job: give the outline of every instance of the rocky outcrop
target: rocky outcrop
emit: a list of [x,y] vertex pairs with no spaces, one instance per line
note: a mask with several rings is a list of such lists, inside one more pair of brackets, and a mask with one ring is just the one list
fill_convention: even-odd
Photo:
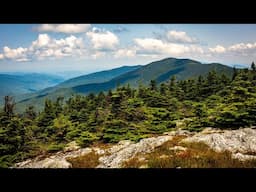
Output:
[[122,163],[134,157],[138,154],[143,154],[152,152],[155,148],[172,139],[172,136],[160,136],[158,137],[143,139],[137,143],[133,143],[130,141],[123,141],[119,142],[119,144],[109,149],[110,150],[106,153],[110,152],[111,154],[112,155],[107,155],[99,158],[100,164],[96,167],[99,168],[120,168],[122,165]]
[[[117,144],[114,145],[109,148],[103,147],[95,147],[81,148],[74,142],[69,143],[63,151],[50,155],[52,156],[46,157],[40,156],[33,159],[30,159],[15,165],[16,168],[69,168],[73,165],[66,159],[79,157],[94,152],[99,156],[99,164],[96,168],[121,168],[123,163],[128,160],[137,156],[137,157],[144,158],[140,155],[152,152],[157,147],[172,139],[173,137],[181,135],[187,137],[181,141],[184,142],[202,142],[206,144],[217,152],[228,151],[232,152],[232,157],[242,161],[256,159],[256,128],[247,128],[236,130],[226,130],[226,131],[208,128],[197,134],[183,130],[179,130],[165,133],[164,135],[155,137],[142,139],[137,143],[127,140],[121,141]],[[168,149],[175,152],[183,152],[187,150],[185,147],[177,145],[170,148]],[[161,156],[161,158],[171,158],[168,156]],[[141,167],[148,167],[146,165]]]
[[98,147],[85,148],[81,149],[73,142],[67,145],[67,147],[61,152],[59,152],[48,157],[43,158],[42,156],[19,163],[15,164],[15,168],[71,168],[72,164],[67,161],[68,158],[74,158],[88,154],[93,151],[102,157],[99,158],[100,164],[96,167],[101,168],[117,168],[121,167],[122,163],[138,154],[148,153],[154,150],[154,148],[160,146],[165,142],[172,139],[172,136],[166,135],[162,136],[144,139],[137,143],[132,142],[128,140],[120,141],[118,144],[114,145],[110,148],[106,149],[102,149]]
[[[217,152],[219,152],[228,151],[232,153],[232,157],[238,159],[242,161],[252,159],[256,159],[256,130],[254,126],[253,128],[247,128],[235,130],[224,130],[226,131],[212,129],[212,130],[209,129],[199,133],[191,137],[189,137],[183,140],[183,142],[202,142],[206,144]],[[255,154],[255,155],[251,155],[251,154]]]
[[34,160],[29,160],[19,163],[16,164],[16,167],[23,168],[71,168],[71,164],[68,162],[63,158],[56,157],[52,156],[54,157],[51,157],[44,159],[40,161]]
[[40,156],[33,159],[31,159],[15,164],[14,168],[70,168],[73,166],[67,160],[67,158],[74,158],[76,157],[85,155],[93,151],[91,150],[93,149],[89,148],[78,149],[77,145],[75,143],[71,143],[67,148],[65,148],[63,152],[58,152],[48,157],[44,157]]

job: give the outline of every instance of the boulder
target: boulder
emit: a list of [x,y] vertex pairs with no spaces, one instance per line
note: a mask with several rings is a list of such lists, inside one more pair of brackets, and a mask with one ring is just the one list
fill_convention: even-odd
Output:
[[244,160],[247,159],[251,159],[251,155],[249,156],[246,154],[251,153],[249,154],[255,153],[256,155],[256,130],[251,128],[242,128],[244,129],[232,130],[227,130],[223,131],[219,130],[216,130],[217,132],[208,131],[208,134],[205,130],[205,132],[201,132],[191,137],[188,137],[182,140],[182,142],[202,142],[206,144],[210,147],[217,152],[229,151],[233,154],[238,154],[233,157],[237,157]]
[[[157,147],[168,141],[172,139],[172,136],[160,136],[158,137],[148,138],[140,140],[141,141],[137,143],[133,143],[129,141],[123,141],[116,146],[113,147],[108,151],[112,152],[114,151],[116,152],[110,154],[110,155],[103,156],[99,158],[100,164],[96,167],[99,168],[121,168],[123,163],[128,160],[132,158],[138,154],[142,154],[149,153],[153,151],[155,147]],[[120,150],[116,150],[117,146],[119,146],[118,149]]]

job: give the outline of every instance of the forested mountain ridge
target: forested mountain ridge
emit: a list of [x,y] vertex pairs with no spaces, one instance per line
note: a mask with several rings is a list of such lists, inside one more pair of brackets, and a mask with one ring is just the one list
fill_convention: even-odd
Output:
[[[232,75],[232,68],[224,65],[215,63],[209,64],[203,64],[197,61],[186,59],[167,58],[162,60],[153,62],[146,65],[141,66],[118,68],[113,70],[119,72],[115,75],[108,75],[113,73],[113,71],[108,71],[95,73],[90,75],[83,76],[66,81],[54,87],[40,91],[38,93],[23,97],[18,99],[19,103],[18,101],[16,108],[19,112],[23,111],[27,105],[35,105],[37,109],[42,109],[45,99],[51,99],[55,100],[58,96],[62,96],[66,98],[66,99],[73,94],[81,94],[98,93],[101,91],[106,92],[111,89],[115,89],[116,87],[129,84],[133,88],[137,87],[140,85],[148,85],[152,79],[156,81],[157,84],[168,81],[171,76],[175,75],[178,80],[197,79],[199,75],[204,76],[210,71],[214,69],[218,74],[225,74],[229,77],[233,76]],[[122,74],[119,74],[121,70]],[[106,80],[103,82],[104,78]]]
[[46,88],[44,89],[31,94],[20,95],[16,96],[17,105],[15,109],[19,112],[24,111],[25,107],[28,105],[32,105],[36,106],[38,110],[42,110],[44,102],[46,98],[55,100],[57,97],[61,96],[65,96],[65,98],[67,98],[76,93],[72,88],[72,87],[81,85],[82,84],[84,85],[94,83],[102,83],[110,80],[111,79],[130,71],[137,69],[142,66],[136,65],[138,66],[125,66],[108,70],[93,73],[86,75],[79,76],[65,81],[55,86]]
[[148,85],[151,79],[156,80],[157,85],[158,84],[169,80],[171,76],[175,75],[177,80],[184,80],[196,78],[200,75],[204,76],[213,69],[218,73],[225,73],[229,78],[232,74],[232,68],[221,64],[216,63],[208,64],[203,64],[197,61],[186,59],[167,58],[162,60],[153,62],[149,64],[143,66],[136,70],[126,73],[115,78],[103,84],[97,84],[99,83],[94,84],[82,85],[74,87],[73,88],[75,91],[83,93],[104,91],[115,88],[119,85],[130,84],[131,87],[137,87],[141,84]]
[[111,80],[111,79],[123,74],[137,69],[141,67],[142,66],[139,65],[135,66],[123,66],[121,67],[108,70],[91,73],[87,75],[83,75],[78,77],[72,78],[61,83],[56,86],[56,88],[68,88],[77,86],[82,85],[96,83],[100,83],[105,82]]
[[177,129],[185,129],[191,131],[200,131],[206,127],[226,129],[237,129],[256,125],[256,68],[253,62],[250,69],[233,69],[231,78],[224,73],[217,73],[215,69],[211,70],[204,76],[200,75],[196,78],[185,80],[177,80],[174,75],[165,83],[158,84],[153,78],[147,86],[142,84],[137,88],[133,88],[129,85],[119,86],[114,90],[110,90],[106,93],[101,92],[97,94],[91,93],[85,96],[75,95],[64,102],[63,97],[53,100],[45,100],[44,109],[40,114],[36,113],[33,106],[28,106],[26,110],[23,114],[16,114],[13,110],[15,106],[10,97],[5,97],[5,106],[0,115],[0,163],[1,167],[7,167],[11,166],[16,162],[45,153],[45,154],[61,150],[68,142],[75,141],[82,147],[90,146],[91,144],[114,143],[124,140],[138,141],[144,138],[164,133],[164,132]]

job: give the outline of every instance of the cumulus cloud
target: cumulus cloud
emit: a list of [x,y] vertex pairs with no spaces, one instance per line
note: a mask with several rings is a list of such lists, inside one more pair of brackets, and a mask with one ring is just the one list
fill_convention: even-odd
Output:
[[136,54],[136,50],[134,49],[120,49],[116,51],[114,55],[115,58],[130,57],[134,57]]
[[49,35],[45,34],[39,34],[37,40],[36,40],[32,42],[32,46],[30,47],[35,48],[40,48],[46,46],[50,43],[51,39],[50,39]]
[[256,47],[256,42],[254,43],[246,43],[248,44],[243,43],[235,44],[229,47],[228,50],[238,52],[251,51],[251,50],[255,51]]
[[1,54],[2,56],[2,58],[14,60],[22,62],[23,61],[28,61],[29,59],[28,60],[27,55],[28,49],[26,48],[21,47],[14,49],[12,49],[7,46],[6,45],[3,49],[3,54]]
[[172,31],[168,31],[166,34],[166,37],[169,42],[182,43],[196,43],[198,42],[196,38],[191,38],[193,37],[188,36],[186,32],[182,31],[170,30]]
[[71,33],[81,33],[86,32],[90,29],[91,25],[89,24],[42,24],[37,27],[36,28],[37,31],[42,32],[51,32],[66,33],[70,34]]
[[[185,32],[179,31],[169,31],[167,34],[169,38],[135,38],[130,46],[120,48],[120,42],[118,36],[114,33],[107,30],[93,27],[83,35],[79,37],[72,35],[57,39],[45,33],[38,35],[37,39],[31,42],[30,46],[25,48],[21,47],[13,49],[6,46],[0,54],[0,59],[11,59],[17,61],[26,61],[40,59],[38,60],[68,57],[77,57],[83,56],[94,59],[97,59],[101,57],[108,56],[115,58],[131,58],[137,56],[159,57],[162,56],[187,56],[204,54],[204,51],[201,46],[194,44],[195,39],[188,36]],[[59,26],[61,25],[56,25],[43,24],[45,25],[40,25],[43,30],[51,31],[52,30],[64,32],[64,29]],[[210,48],[214,50],[220,47],[216,46],[216,48]],[[84,46],[86,42],[87,46]]]
[[252,57],[256,56],[256,42],[254,43],[239,43],[231,45],[226,47],[219,45],[213,48],[209,48],[209,49],[211,53],[220,54],[224,55],[223,54],[231,56],[248,56]]
[[13,49],[6,46],[3,48],[3,52],[4,53],[0,54],[0,59],[7,59],[14,60],[19,62],[23,62],[28,61],[33,59],[37,59],[41,60],[47,58],[60,58],[68,56],[79,56],[85,53],[83,39],[81,38],[76,37],[72,35],[65,38],[58,39],[52,38],[49,35],[45,34],[39,34],[37,39],[36,40],[32,42],[30,46],[26,48],[21,47]]
[[194,52],[203,53],[203,49],[200,47],[193,45],[195,46],[187,46],[180,44],[171,43],[162,41],[162,40],[150,38],[145,38],[143,39],[139,38],[135,38],[134,41],[137,47],[137,53],[145,55],[146,54],[163,54],[176,55],[180,55],[185,53]]
[[210,52],[215,53],[222,53],[226,52],[226,48],[220,45],[217,45],[217,46],[213,48],[209,48]]
[[67,56],[74,56],[78,54],[79,55],[83,49],[84,47],[82,38],[78,38],[72,35],[68,37],[59,39],[55,39],[51,38],[46,34],[40,34],[37,40],[33,41],[31,46],[30,46],[29,50],[33,51],[35,54],[39,59],[43,59],[46,57],[54,57],[59,58]]
[[109,31],[104,31],[97,28],[93,28],[93,30],[86,33],[87,37],[88,37],[92,44],[92,47],[97,50],[106,51],[113,50],[117,48],[115,47],[119,44],[119,40],[117,36],[113,33]]

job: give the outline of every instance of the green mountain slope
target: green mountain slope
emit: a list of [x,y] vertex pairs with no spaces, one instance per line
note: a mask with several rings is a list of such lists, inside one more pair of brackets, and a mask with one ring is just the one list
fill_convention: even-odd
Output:
[[96,83],[100,83],[108,81],[115,77],[116,77],[123,74],[137,69],[141,67],[141,66],[137,65],[139,66],[125,66],[109,70],[102,71],[81,76],[74,78],[68,80],[63,82],[56,86],[56,88],[68,88],[77,86],[82,85]]
[[[101,91],[107,91],[110,89],[115,89],[119,85],[129,84],[133,87],[136,87],[140,84],[148,85],[151,79],[155,79],[158,83],[165,82],[169,80],[171,76],[175,75],[178,80],[183,80],[195,78],[201,75],[205,75],[214,68],[217,73],[224,73],[231,77],[233,69],[232,68],[224,65],[215,63],[209,64],[203,64],[199,62],[187,59],[182,59],[169,58],[154,62],[147,65],[145,65],[116,76],[111,79],[109,75],[105,74],[106,80],[105,82],[102,82],[104,78],[102,78],[104,73],[109,72],[107,71],[71,79],[55,87],[44,90],[32,95],[28,97],[23,97],[17,105],[16,108],[19,112],[20,111],[30,104],[34,104],[37,109],[42,109],[45,98],[55,99],[59,96],[63,96],[67,99],[69,97],[73,94],[80,94],[97,93]],[[76,84],[80,84],[80,85],[71,87],[70,86]],[[90,82],[96,82],[94,83],[88,83]]]
[[45,89],[35,92],[36,93],[27,94],[16,96],[16,100],[18,101],[16,108],[17,111],[21,111],[25,109],[27,105],[33,105],[40,110],[43,106],[45,99],[48,98],[54,100],[58,98],[56,97],[62,96],[66,98],[70,97],[71,95],[76,93],[76,91],[72,89],[72,87],[89,84],[98,83],[103,83],[123,74],[137,69],[141,67],[142,66],[136,65],[138,66],[125,66],[109,70],[102,71],[81,76],[74,78],[72,78],[57,85],[53,87],[49,87]]
[[221,64],[216,63],[208,64],[203,64],[199,62],[187,59],[182,59],[169,58],[154,62],[153,62],[138,69],[122,75],[111,80],[107,82],[99,84],[92,84],[84,85],[73,87],[74,92],[84,93],[106,91],[110,89],[114,89],[118,85],[127,84],[129,83],[133,87],[137,87],[140,83],[145,85],[149,84],[150,80],[155,79],[159,83],[164,82],[169,80],[171,76],[175,75],[178,80],[183,80],[195,78],[201,75],[203,76],[213,69],[215,69],[217,73],[226,73],[229,77],[232,73],[232,68]]

